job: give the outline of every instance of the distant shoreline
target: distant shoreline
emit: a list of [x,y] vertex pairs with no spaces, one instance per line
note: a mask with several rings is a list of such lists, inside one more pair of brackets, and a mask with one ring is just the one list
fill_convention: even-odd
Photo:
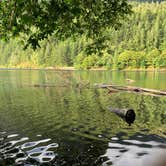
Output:
[[83,69],[77,69],[73,67],[45,67],[31,68],[27,68],[11,67],[0,67],[0,70],[48,70],[63,71],[82,71],[80,70],[85,71],[136,71],[134,72],[141,71],[139,72],[143,71],[156,72],[166,72],[166,68],[160,69],[155,69],[151,68],[145,69],[127,69],[119,70],[113,69],[99,68]]

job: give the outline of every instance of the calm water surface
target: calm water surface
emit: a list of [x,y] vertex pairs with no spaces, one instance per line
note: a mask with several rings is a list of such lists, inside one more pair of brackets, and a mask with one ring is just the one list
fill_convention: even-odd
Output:
[[[166,97],[159,97],[128,93],[124,93],[108,94],[107,90],[93,88],[95,83],[109,83],[121,85],[127,85],[126,79],[132,79],[136,81],[131,85],[162,90],[166,90],[166,73],[148,72],[121,72],[99,71],[62,71],[30,70],[1,70],[0,73],[0,166],[20,165],[27,166],[46,165],[63,166],[106,166],[110,165],[117,166],[139,166],[154,165],[159,166],[158,162],[162,160],[166,155]],[[133,108],[136,113],[136,119],[134,124],[130,126],[124,121],[108,110],[109,107],[114,108]]]

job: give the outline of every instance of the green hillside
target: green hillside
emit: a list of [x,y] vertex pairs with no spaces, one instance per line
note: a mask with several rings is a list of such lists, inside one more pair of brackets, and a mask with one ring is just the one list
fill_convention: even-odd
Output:
[[12,40],[8,43],[1,41],[0,46],[0,65],[4,67],[20,67],[25,68],[46,67],[53,66],[51,67],[74,66],[78,68],[88,69],[92,67],[104,67],[112,69],[139,68],[165,68],[166,66],[166,2],[159,3],[141,3],[136,5],[133,3],[133,14],[129,16],[128,20],[122,23],[122,27],[117,30],[110,29],[109,33],[105,35],[110,38],[107,43],[107,49],[103,51],[102,55],[95,54],[89,55],[84,52],[84,49],[90,41],[88,41],[83,37],[75,40],[69,39],[63,42],[59,42],[52,36],[46,41],[42,41],[41,47],[34,51],[29,48],[26,50],[23,49],[23,45],[21,44],[19,39],[15,40]]

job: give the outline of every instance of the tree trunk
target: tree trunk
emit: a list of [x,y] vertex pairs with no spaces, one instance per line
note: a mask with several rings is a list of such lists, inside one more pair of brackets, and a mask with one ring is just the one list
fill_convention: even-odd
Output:
[[144,88],[131,86],[125,86],[113,85],[97,84],[98,85],[94,85],[98,88],[104,88],[108,89],[110,93],[115,92],[119,92],[124,91],[131,92],[140,93],[156,96],[166,96],[166,91],[157,90],[153,89]]

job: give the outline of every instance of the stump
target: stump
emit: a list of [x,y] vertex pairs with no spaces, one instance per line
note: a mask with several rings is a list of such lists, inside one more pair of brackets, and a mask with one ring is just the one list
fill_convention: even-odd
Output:
[[119,108],[114,109],[110,108],[109,110],[114,113],[120,117],[129,124],[129,126],[134,122],[136,115],[133,109],[117,109]]

